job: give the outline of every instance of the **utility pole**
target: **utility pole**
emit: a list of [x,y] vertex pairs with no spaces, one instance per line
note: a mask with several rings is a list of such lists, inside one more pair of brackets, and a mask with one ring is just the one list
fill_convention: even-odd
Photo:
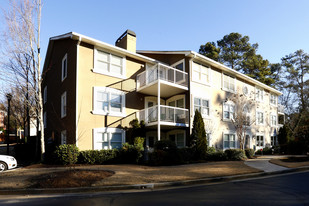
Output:
[[7,155],[9,155],[9,141],[10,125],[10,102],[12,98],[12,95],[9,93],[6,94],[6,95],[8,102],[8,119],[7,134]]

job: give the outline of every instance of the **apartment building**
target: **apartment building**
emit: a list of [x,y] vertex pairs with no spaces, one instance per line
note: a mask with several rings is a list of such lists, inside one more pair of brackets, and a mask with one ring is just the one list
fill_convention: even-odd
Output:
[[237,105],[231,101],[227,101],[231,95],[239,94],[248,96],[252,93],[255,104],[248,112],[248,116],[257,120],[247,128],[246,147],[257,149],[276,144],[276,135],[280,126],[278,121],[285,117],[283,109],[278,103],[278,96],[282,94],[274,89],[193,51],[136,51],[136,34],[132,31],[128,30],[116,40],[115,46],[73,32],[50,38],[43,71],[43,91],[45,135],[58,144],[75,144],[82,150],[119,148],[126,140],[126,128],[131,120],[137,119],[145,121],[146,127],[146,144],[152,148],[156,140],[169,139],[175,142],[178,147],[185,147],[189,145],[189,140],[195,109],[199,110],[204,120],[209,145],[219,149],[238,148],[239,144],[232,120]]

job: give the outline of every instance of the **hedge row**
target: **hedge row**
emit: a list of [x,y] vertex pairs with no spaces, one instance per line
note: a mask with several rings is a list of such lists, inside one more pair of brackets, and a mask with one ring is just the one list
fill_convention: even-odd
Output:
[[213,148],[208,148],[205,157],[202,159],[197,159],[193,148],[177,148],[172,141],[164,141],[166,142],[159,141],[155,146],[154,151],[147,153],[147,157],[145,157],[144,148],[137,144],[132,145],[124,144],[123,148],[119,150],[118,149],[110,150],[98,150],[78,151],[78,148],[74,145],[62,145],[57,147],[54,153],[54,160],[52,163],[67,165],[72,164],[97,164],[120,163],[144,163],[152,165],[171,165],[182,164],[199,161],[236,161],[243,160],[247,158],[252,158],[254,154],[254,150],[248,150],[244,151],[239,149],[230,149],[223,151],[217,151]]

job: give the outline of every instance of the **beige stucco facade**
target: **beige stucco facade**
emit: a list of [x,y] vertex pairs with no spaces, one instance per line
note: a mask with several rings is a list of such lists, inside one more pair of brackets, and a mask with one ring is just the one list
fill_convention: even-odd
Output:
[[[273,144],[271,137],[280,126],[277,120],[275,125],[271,125],[270,121],[271,115],[275,115],[278,120],[278,112],[277,99],[275,105],[270,104],[271,93],[276,99],[281,93],[223,65],[191,51],[168,52],[146,51],[136,51],[136,36],[127,34],[122,35],[116,47],[76,33],[69,33],[64,35],[51,38],[44,68],[48,73],[48,79],[42,84],[48,88],[47,93],[48,100],[44,108],[48,118],[59,111],[62,106],[61,93],[66,92],[68,98],[66,101],[67,113],[65,117],[57,117],[57,124],[53,124],[54,120],[47,120],[47,136],[52,138],[57,144],[62,143],[76,144],[82,150],[112,148],[114,143],[112,139],[122,138],[121,143],[126,142],[126,128],[131,120],[136,119],[146,121],[146,144],[152,146],[155,140],[171,138],[180,147],[188,146],[194,115],[195,107],[205,112],[203,116],[210,146],[220,149],[227,149],[224,139],[224,134],[235,134],[235,129],[230,119],[224,119],[224,103],[235,94],[242,94],[246,87],[246,96],[254,100],[254,108],[250,108],[250,118],[257,119],[257,112],[262,111],[264,120],[261,125],[255,123],[248,127],[248,147],[258,149]],[[68,55],[68,80],[60,81],[55,81],[61,72],[61,66],[47,67],[53,62],[59,61],[64,55]],[[224,78],[228,78],[235,87],[234,91],[227,91],[224,85]],[[255,100],[258,87],[263,93],[263,101]],[[207,106],[203,107],[196,104],[196,100],[207,102]],[[113,103],[112,95],[117,96],[117,101]],[[263,142],[262,146],[257,143],[262,138]],[[112,69],[120,74],[112,73]],[[240,146],[236,140],[236,147]],[[55,104],[58,109],[53,109]],[[61,125],[60,130],[57,125]],[[75,48],[70,50],[66,48]]]

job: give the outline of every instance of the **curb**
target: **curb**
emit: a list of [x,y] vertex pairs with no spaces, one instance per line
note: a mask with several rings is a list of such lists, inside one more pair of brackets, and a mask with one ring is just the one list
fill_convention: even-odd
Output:
[[290,168],[283,170],[272,172],[263,172],[246,174],[242,175],[226,176],[223,177],[205,178],[193,180],[189,180],[172,182],[157,183],[141,184],[130,185],[108,186],[101,186],[85,187],[79,188],[81,187],[69,188],[58,188],[36,189],[14,189],[0,190],[0,195],[23,195],[46,194],[54,194],[73,193],[96,192],[112,191],[129,190],[137,190],[152,189],[150,190],[174,187],[176,187],[204,184],[221,183],[251,178],[262,177],[273,175],[284,174],[296,172],[307,171],[309,170],[308,166],[305,167],[295,168]]

